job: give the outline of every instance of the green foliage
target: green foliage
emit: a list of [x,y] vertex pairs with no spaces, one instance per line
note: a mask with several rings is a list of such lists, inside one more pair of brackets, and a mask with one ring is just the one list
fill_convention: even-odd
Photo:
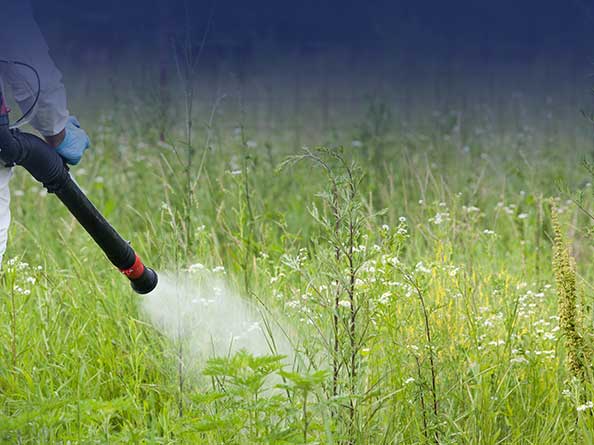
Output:
[[[13,222],[0,288],[0,443],[302,444],[501,443],[591,443],[594,424],[589,352],[593,333],[591,215],[594,202],[589,172],[578,167],[591,148],[590,128],[576,130],[573,115],[560,106],[557,120],[543,120],[528,98],[512,102],[437,107],[421,102],[406,110],[374,102],[367,112],[344,115],[341,130],[317,133],[315,109],[301,110],[302,140],[314,146],[328,141],[323,148],[293,152],[295,125],[282,107],[245,113],[233,102],[197,102],[190,126],[185,111],[167,110],[173,124],[164,135],[142,105],[134,112],[136,97],[123,87],[112,93],[120,99],[109,114],[96,115],[92,98],[85,98],[86,125],[94,144],[81,167],[72,168],[74,176],[112,223],[156,269],[183,272],[196,263],[226,279],[268,317],[267,333],[285,336],[294,348],[294,357],[278,356],[279,338],[270,338],[269,356],[256,356],[246,351],[201,362],[190,353],[186,342],[168,338],[150,324],[140,302],[66,210],[19,169],[12,180]],[[564,178],[568,189],[582,189],[573,203],[551,178]],[[284,125],[259,127],[258,117],[267,112]],[[559,221],[552,221],[545,209],[548,197],[554,197]]]
[[219,438],[223,443],[295,443],[290,441],[294,435],[290,401],[279,392],[271,392],[271,380],[282,367],[282,356],[272,356],[256,357],[245,351],[241,351],[230,358],[216,358],[209,360],[202,372],[211,379],[213,389],[205,394],[199,394],[194,400],[202,410],[206,408],[209,412],[207,422],[202,422],[201,427],[204,431],[216,431]]
[[553,263],[559,297],[559,308],[560,326],[566,338],[566,343],[569,369],[575,378],[583,381],[586,376],[586,368],[590,362],[590,355],[586,353],[585,346],[581,331],[582,316],[579,312],[575,267],[572,263],[568,247],[564,238],[556,209],[552,206],[552,222],[555,235]]

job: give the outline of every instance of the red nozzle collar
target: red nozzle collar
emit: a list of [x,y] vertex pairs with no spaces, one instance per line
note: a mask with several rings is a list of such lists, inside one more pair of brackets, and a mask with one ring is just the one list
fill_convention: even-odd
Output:
[[134,280],[140,278],[144,272],[145,267],[138,255],[136,257],[134,264],[130,268],[126,269],[120,269],[120,271],[130,279]]

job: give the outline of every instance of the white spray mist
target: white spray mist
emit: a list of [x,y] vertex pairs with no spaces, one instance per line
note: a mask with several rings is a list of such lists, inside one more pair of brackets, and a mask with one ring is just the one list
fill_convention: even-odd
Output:
[[[266,323],[260,312],[237,293],[232,291],[225,281],[213,274],[204,270],[199,273],[177,272],[159,273],[159,283],[156,289],[144,298],[143,309],[156,327],[174,341],[186,344],[193,360],[203,363],[207,358],[215,356],[225,356],[244,349],[255,355],[261,355],[277,353],[287,356],[287,364],[292,360],[293,351],[284,333],[272,323]],[[271,348],[270,335],[273,335],[276,352]]]

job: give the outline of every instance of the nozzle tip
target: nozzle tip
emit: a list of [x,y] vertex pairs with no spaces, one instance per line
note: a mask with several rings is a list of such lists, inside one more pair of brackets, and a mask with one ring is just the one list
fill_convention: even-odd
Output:
[[144,271],[140,277],[136,279],[131,280],[131,286],[133,290],[139,294],[145,295],[149,293],[155,289],[158,283],[158,276],[154,270],[150,268],[145,267]]

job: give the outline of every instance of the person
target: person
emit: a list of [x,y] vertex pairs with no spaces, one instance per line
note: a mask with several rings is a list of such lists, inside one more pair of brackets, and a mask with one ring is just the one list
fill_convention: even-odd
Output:
[[[34,18],[32,6],[28,0],[7,0],[2,6],[3,12],[0,24],[0,61],[0,79],[4,87],[9,87],[16,102],[24,113],[32,106],[37,95],[38,81],[33,71],[21,65],[10,63],[12,61],[22,62],[34,67],[39,76],[40,87],[38,100],[29,124],[39,132],[49,145],[56,149],[65,162],[74,165],[79,163],[84,153],[90,146],[89,138],[75,117],[70,115],[67,105],[67,97],[61,74],[50,56],[48,46]],[[0,264],[6,249],[10,219],[10,200],[9,183],[12,172],[10,167],[0,166]]]

